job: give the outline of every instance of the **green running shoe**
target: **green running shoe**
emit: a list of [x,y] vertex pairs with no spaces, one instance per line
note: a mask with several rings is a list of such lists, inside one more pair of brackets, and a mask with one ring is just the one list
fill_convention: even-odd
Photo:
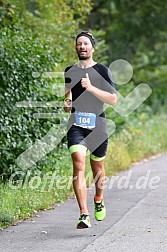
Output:
[[106,210],[104,205],[104,201],[103,200],[101,201],[94,201],[95,206],[94,215],[96,220],[98,221],[102,221],[106,216]]
[[90,218],[89,215],[85,214],[82,214],[80,218],[79,219],[79,220],[77,224],[77,229],[90,228],[91,226],[90,222]]

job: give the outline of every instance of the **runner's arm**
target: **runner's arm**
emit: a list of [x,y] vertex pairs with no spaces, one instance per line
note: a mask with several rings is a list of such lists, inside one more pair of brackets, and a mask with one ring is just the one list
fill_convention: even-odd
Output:
[[97,98],[103,102],[108,104],[112,106],[114,106],[116,104],[117,100],[117,95],[115,93],[111,93],[101,90],[97,88],[92,85],[91,89],[88,91],[91,93]]
[[103,102],[108,104],[112,106],[116,105],[117,97],[116,93],[111,93],[106,91],[100,90],[102,89],[97,88],[91,84],[88,74],[86,74],[86,78],[82,78],[81,83],[82,87],[84,88],[89,92],[93,94],[97,98]]

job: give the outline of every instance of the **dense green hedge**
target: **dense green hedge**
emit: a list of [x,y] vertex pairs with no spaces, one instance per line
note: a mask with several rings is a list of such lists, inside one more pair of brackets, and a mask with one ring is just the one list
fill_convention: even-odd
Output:
[[[92,6],[91,0],[86,0],[81,3],[76,0],[72,1],[65,0],[57,1],[38,0],[32,1],[16,0],[18,1],[9,0],[0,2],[0,96],[1,100],[0,117],[1,130],[0,149],[0,156],[1,160],[0,171],[0,180],[7,178],[14,172],[29,169],[36,172],[45,172],[54,170],[57,162],[63,158],[59,152],[64,147],[63,143],[59,144],[57,149],[55,148],[64,135],[63,126],[60,130],[60,120],[64,119],[67,121],[61,108],[59,109],[56,105],[51,107],[47,106],[48,102],[62,101],[63,97],[64,91],[63,78],[46,78],[41,75],[45,72],[58,72],[63,71],[64,67],[75,59],[74,46],[74,38],[80,24],[83,23]],[[34,145],[40,143],[31,153],[27,153],[26,161],[23,156],[18,164],[18,156]],[[40,119],[34,118],[34,113],[48,113],[48,111],[55,114],[51,117],[47,116]],[[43,107],[35,108],[31,105],[33,101],[42,102]],[[18,107],[18,102],[29,101],[28,107]],[[58,86],[63,88],[63,91],[59,93]],[[61,119],[55,113],[62,113]],[[46,136],[46,141],[39,141]],[[53,152],[50,147],[52,142]],[[32,160],[32,166],[29,165]]]
[[[55,100],[55,96],[52,90],[52,87],[56,80],[48,79],[42,77],[42,73],[46,71],[55,71],[57,63],[58,66],[60,59],[59,52],[55,49],[51,51],[49,41],[41,42],[37,35],[27,31],[26,32],[21,28],[9,28],[5,27],[0,30],[0,97],[1,101],[0,114],[1,131],[2,130],[0,142],[1,148],[0,154],[1,158],[0,174],[4,177],[12,172],[16,169],[15,161],[19,154],[28,148],[32,144],[35,139],[39,139],[47,133],[53,124],[54,120],[38,120],[33,118],[33,113],[41,111],[40,109],[24,108],[18,108],[15,103],[22,101],[50,101]],[[39,72],[39,77],[37,78],[33,77],[33,72]],[[46,109],[42,112],[47,112]]]

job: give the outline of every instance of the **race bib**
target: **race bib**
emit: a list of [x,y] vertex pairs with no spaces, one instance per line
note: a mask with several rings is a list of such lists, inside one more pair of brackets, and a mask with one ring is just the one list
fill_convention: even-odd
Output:
[[96,125],[96,114],[92,113],[80,112],[75,112],[75,125],[78,126],[85,128],[94,128]]

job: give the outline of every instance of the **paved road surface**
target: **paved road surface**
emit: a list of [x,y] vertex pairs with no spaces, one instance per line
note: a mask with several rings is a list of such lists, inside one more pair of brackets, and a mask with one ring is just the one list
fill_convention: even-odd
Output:
[[64,203],[55,206],[53,210],[40,212],[37,217],[25,221],[15,226],[10,227],[0,232],[0,252],[22,252],[26,251],[33,252],[63,252],[72,251],[77,252],[81,251],[86,252],[93,252],[97,251],[102,252],[166,252],[167,250],[167,156],[163,155],[149,161],[135,165],[127,171],[116,174],[116,178],[112,177],[106,184],[105,195],[105,203],[107,210],[107,216],[105,220],[101,222],[95,221],[93,215],[93,203],[94,187],[88,189],[88,202],[90,213],[92,228],[81,230],[75,228],[78,217],[78,209],[75,198],[68,200]]

